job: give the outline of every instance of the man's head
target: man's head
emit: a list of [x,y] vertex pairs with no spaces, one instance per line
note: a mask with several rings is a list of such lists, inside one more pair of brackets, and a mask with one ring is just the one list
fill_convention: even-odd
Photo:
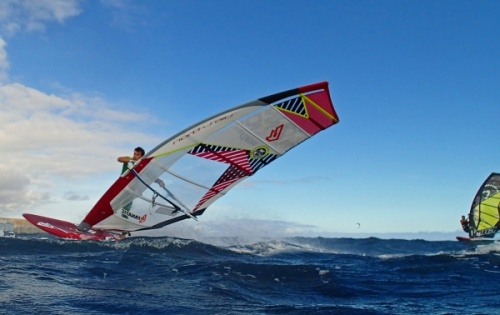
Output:
[[141,147],[136,147],[134,150],[134,154],[133,159],[137,161],[138,160],[143,156],[144,156],[145,152],[143,148]]

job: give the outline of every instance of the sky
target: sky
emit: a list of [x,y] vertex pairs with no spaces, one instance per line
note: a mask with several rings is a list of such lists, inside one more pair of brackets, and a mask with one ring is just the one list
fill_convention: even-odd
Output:
[[291,235],[318,235],[401,233],[461,233],[459,217],[468,213],[473,196],[488,174],[499,171],[500,148],[495,137],[500,133],[500,87],[500,1],[445,0],[435,1],[383,0],[379,1],[227,0],[140,1],[114,0],[89,1],[69,0],[7,0],[0,3],[0,217],[20,218],[23,213],[33,213],[79,223],[122,170],[115,158],[131,154],[138,144],[148,151],[173,134],[209,116],[260,97],[320,81],[327,81],[340,122],[301,144],[214,203],[197,222],[185,219],[176,229],[257,229],[262,235],[278,230]]

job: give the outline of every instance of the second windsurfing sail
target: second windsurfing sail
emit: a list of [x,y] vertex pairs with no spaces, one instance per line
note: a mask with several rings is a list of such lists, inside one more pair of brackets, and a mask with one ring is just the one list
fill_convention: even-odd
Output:
[[[79,230],[84,231],[91,229],[106,230],[131,231],[154,229],[189,218],[195,218],[200,215],[214,202],[243,180],[280,157],[292,148],[339,121],[331,100],[327,82],[321,82],[267,96],[228,110],[204,120],[180,132],[164,141],[138,161],[111,186],[79,225]],[[159,178],[166,184],[165,188],[158,186],[155,182]]]
[[500,173],[492,173],[483,183],[475,196],[472,203],[469,215],[470,238],[493,238],[499,229],[500,213]]

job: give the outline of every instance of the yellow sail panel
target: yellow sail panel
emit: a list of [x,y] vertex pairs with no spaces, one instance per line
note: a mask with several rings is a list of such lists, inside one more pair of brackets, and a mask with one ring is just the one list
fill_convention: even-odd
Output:
[[500,173],[492,173],[483,183],[474,198],[469,215],[471,231],[470,236],[471,238],[482,237],[493,238],[500,227]]
[[499,211],[500,197],[500,192],[499,192],[481,202],[479,206],[480,212],[479,210],[480,216],[478,230],[482,230],[487,229],[493,227],[499,223],[500,219]]

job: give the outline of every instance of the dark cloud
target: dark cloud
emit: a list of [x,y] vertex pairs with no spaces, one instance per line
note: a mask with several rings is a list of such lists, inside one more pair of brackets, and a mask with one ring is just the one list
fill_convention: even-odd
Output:
[[283,221],[273,220],[245,219],[232,219],[217,221],[212,220],[204,221],[200,219],[198,222],[187,220],[171,225],[163,229],[149,231],[144,235],[161,236],[170,236],[189,239],[193,239],[206,242],[209,239],[214,239],[237,237],[243,242],[252,243],[269,238],[274,238],[298,236],[318,236],[318,231],[316,226]]
[[88,200],[91,198],[87,195],[84,195],[76,193],[77,192],[67,191],[69,192],[65,192],[62,198],[65,200],[75,201],[79,201]]
[[36,191],[30,190],[31,181],[28,176],[21,172],[10,169],[0,168],[0,214],[3,212],[15,212],[21,209],[28,209],[38,204],[48,202],[50,199],[50,195],[48,192]]

